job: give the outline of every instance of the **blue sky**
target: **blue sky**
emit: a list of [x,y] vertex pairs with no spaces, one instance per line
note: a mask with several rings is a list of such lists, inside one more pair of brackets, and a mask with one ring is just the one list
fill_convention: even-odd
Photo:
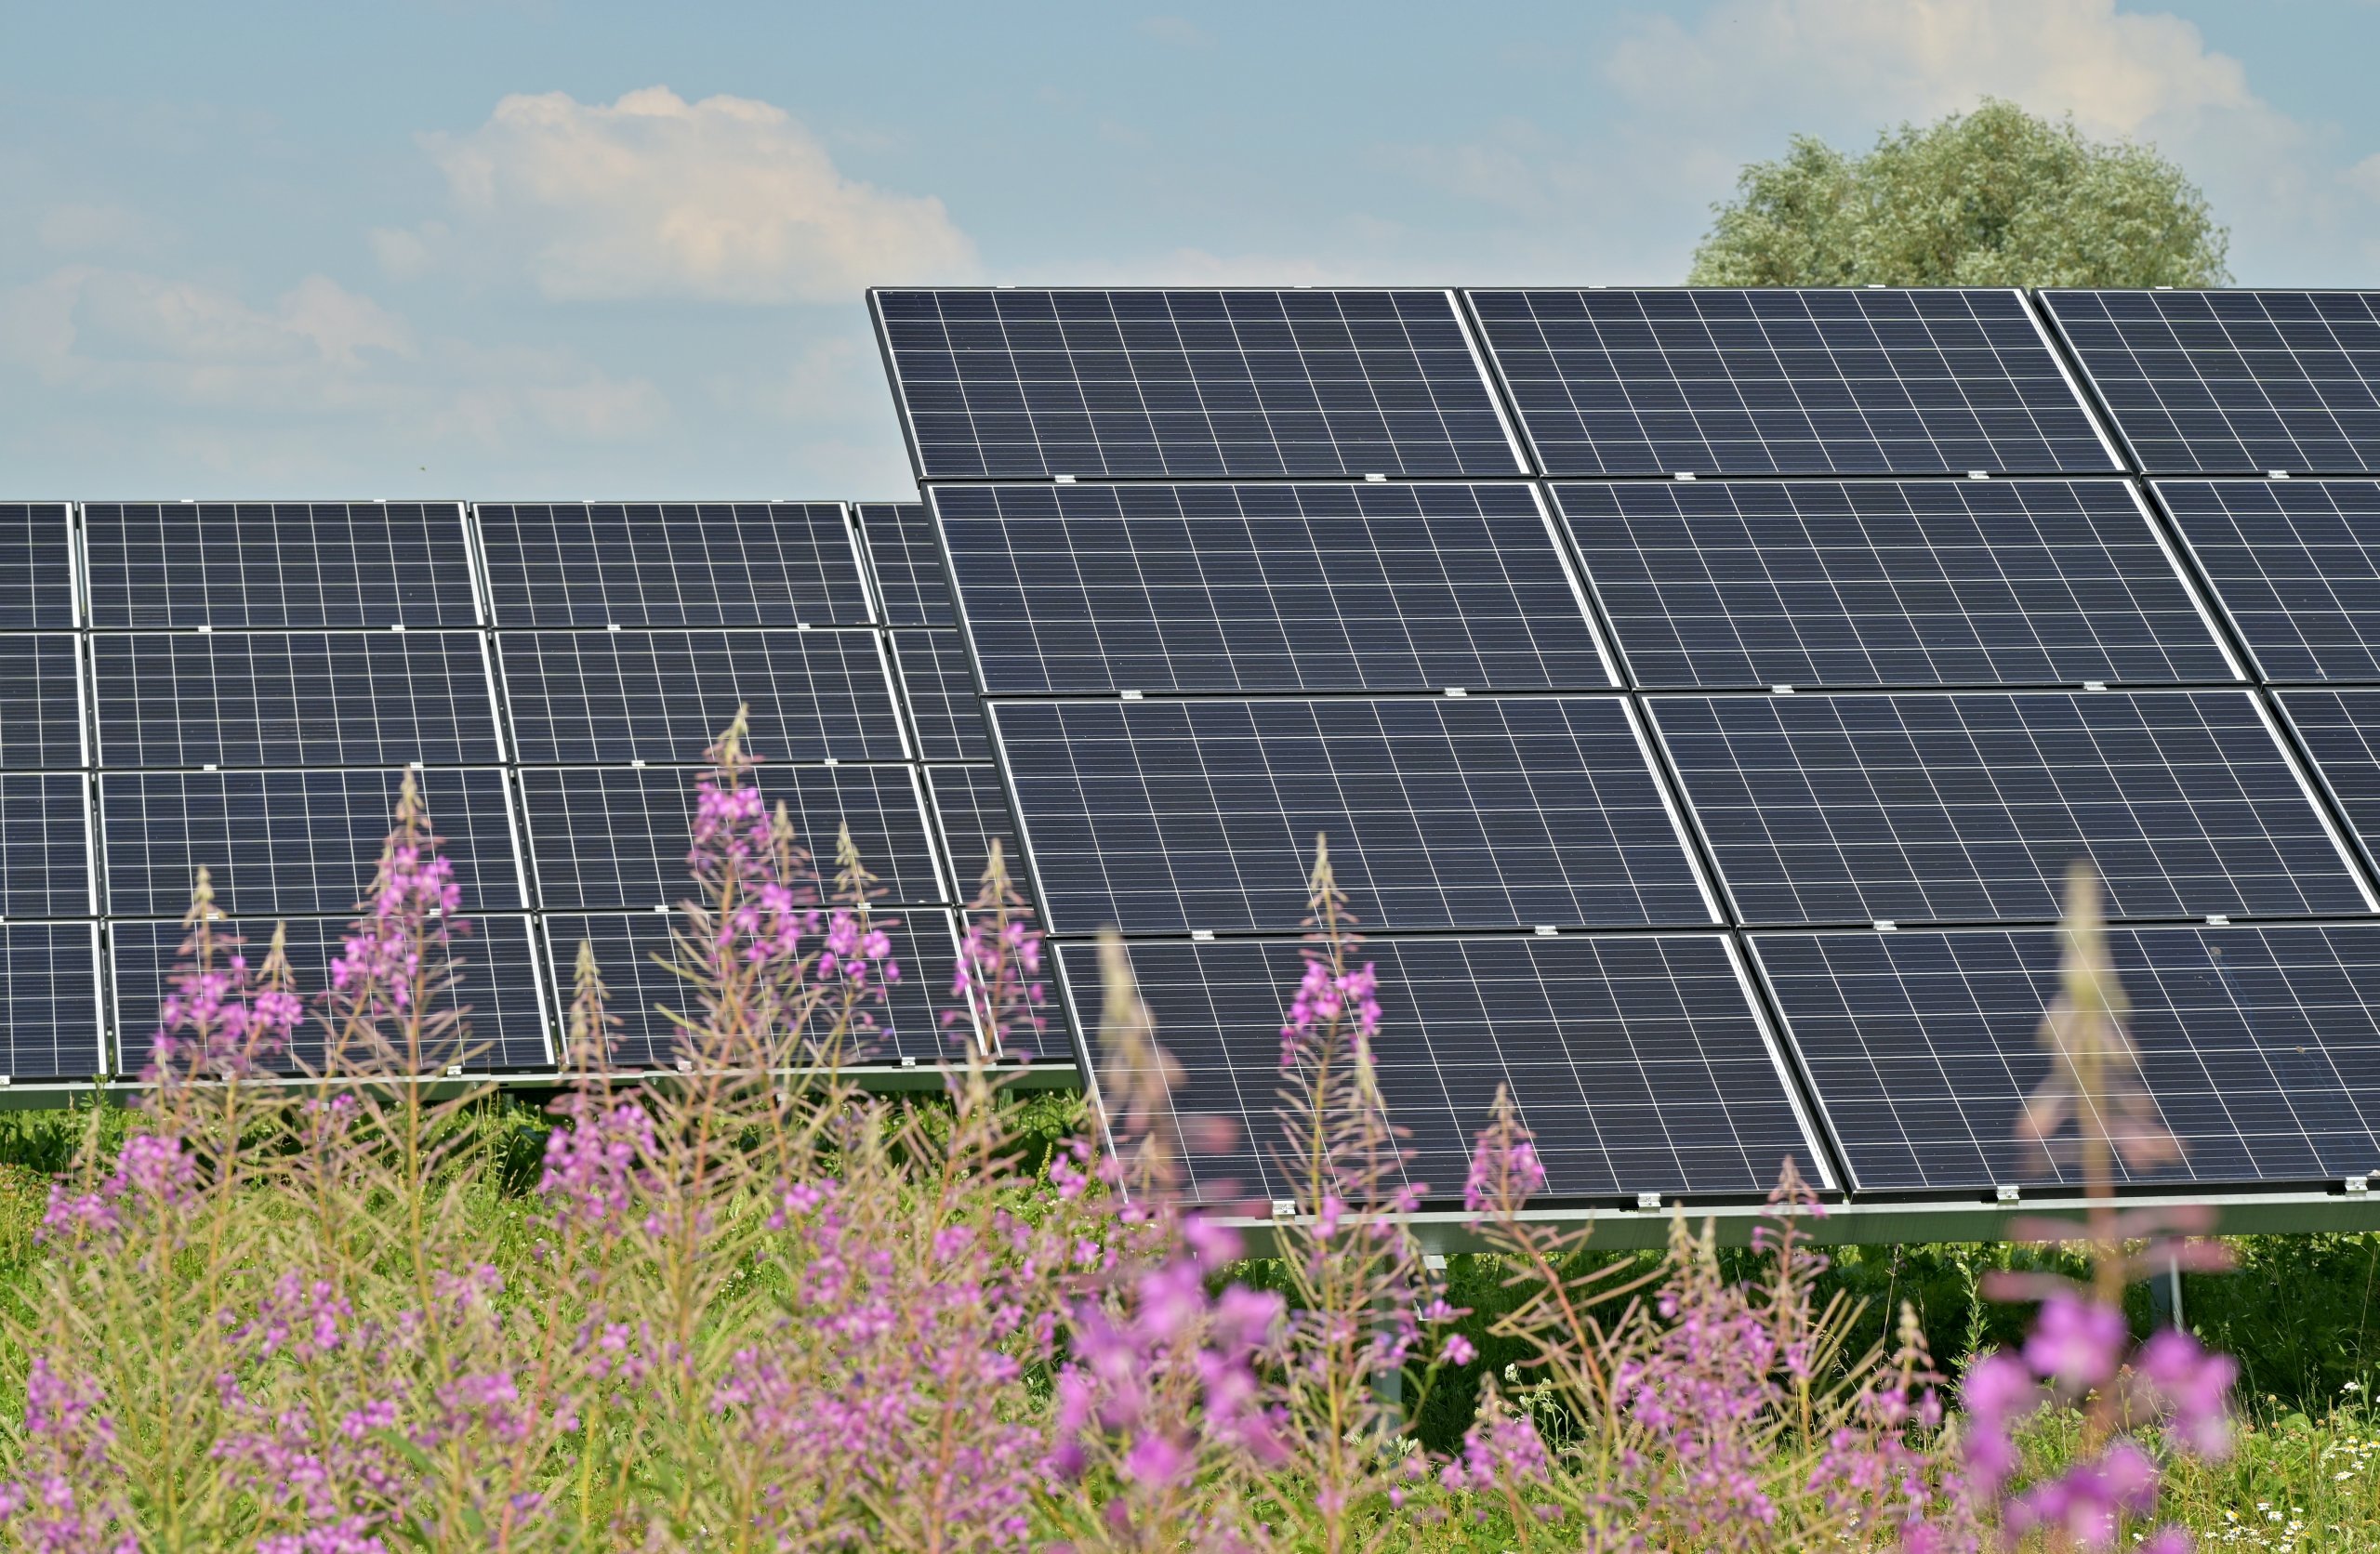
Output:
[[2104,0],[1728,0],[1667,7],[1259,4],[1147,10],[1104,6],[598,5],[562,0],[186,6],[0,4],[0,452],[7,496],[904,496],[910,484],[860,293],[873,283],[1673,283],[1741,162],[1777,154],[1797,130],[1856,147],[1888,125],[1966,107],[1988,92],[2161,146],[2199,178],[2231,232],[2241,283],[2380,285],[2380,3],[2339,0],[2128,7]]

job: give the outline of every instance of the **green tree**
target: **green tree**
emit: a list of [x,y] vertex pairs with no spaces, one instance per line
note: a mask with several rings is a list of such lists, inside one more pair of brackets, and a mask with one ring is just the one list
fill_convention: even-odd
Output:
[[2180,168],[2146,145],[2087,139],[2070,121],[2047,121],[2007,102],[1988,99],[1974,112],[1884,134],[1865,156],[1848,156],[1810,137],[1795,137],[1787,157],[1745,167],[1734,200],[1714,206],[1717,219],[1695,256],[1687,283],[1702,286],[1836,285],[2213,286],[2227,283],[2227,230],[2214,222],[2204,195]]

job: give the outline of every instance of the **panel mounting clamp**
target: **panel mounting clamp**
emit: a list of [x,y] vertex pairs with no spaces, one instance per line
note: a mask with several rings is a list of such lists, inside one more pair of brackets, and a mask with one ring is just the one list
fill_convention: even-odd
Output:
[[1198,942],[1210,942],[1213,941],[1215,936],[1213,930],[1203,928],[1195,928],[1190,931],[1190,936],[1193,941]]
[[1536,937],[1559,937],[1561,930],[1557,925],[1536,925],[1532,930]]
[[1971,469],[1965,472],[1969,480],[1989,480],[1990,476],[1989,470],[1976,469]]
[[1384,473],[1366,472],[1363,477],[1364,481],[1368,483],[1384,483],[1388,478]]
[[2351,1195],[2364,1195],[2370,1192],[2370,1178],[2368,1174],[2360,1176],[2351,1176],[2345,1179],[2343,1184],[2343,1191]]
[[1678,471],[1673,473],[1673,479],[1678,481],[1693,481],[1698,478],[1692,471]]
[[1053,477],[1056,483],[1064,484],[1076,483],[1076,477],[1068,474],[1058,474]]
[[1636,1206],[1639,1211],[1657,1212],[1662,1208],[1662,1195],[1657,1192],[1641,1192],[1636,1194]]
[[2001,1204],[2015,1204],[2020,1202],[2020,1191],[2017,1186],[2003,1184],[1995,1187],[1994,1193],[1994,1201]]

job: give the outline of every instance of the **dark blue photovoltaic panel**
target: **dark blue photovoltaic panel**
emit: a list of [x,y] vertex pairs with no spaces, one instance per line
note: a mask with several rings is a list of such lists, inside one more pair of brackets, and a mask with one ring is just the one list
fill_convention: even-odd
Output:
[[500,632],[496,635],[520,761],[543,764],[697,761],[732,722],[740,705],[749,707],[748,751],[769,760],[899,760],[906,756],[891,686],[874,631],[750,631]]
[[2214,481],[2158,481],[2155,488],[2267,678],[2278,681],[2380,679],[2380,481],[2244,480]]
[[0,917],[89,916],[93,912],[86,779],[76,773],[0,773]]
[[449,765],[495,763],[502,758],[483,639],[477,633],[99,634],[92,637],[99,764],[114,768]]
[[79,691],[80,666],[77,639],[70,634],[0,635],[0,769],[77,769],[85,762]]
[[878,504],[857,504],[868,567],[874,578],[885,624],[894,626],[945,626],[957,624],[931,517],[923,503]]
[[2050,291],[2043,299],[2142,469],[2150,474],[2350,473],[2380,470],[2380,292],[2174,291]]
[[896,393],[923,479],[1082,477],[1132,478],[1511,475],[1524,470],[1448,292],[1415,290],[1002,290],[872,291],[888,348]]
[[461,508],[453,503],[178,503],[170,504],[87,504],[85,512],[93,626],[102,628],[291,628],[474,626],[478,614]]
[[574,504],[480,504],[476,507],[496,626],[671,626],[865,625],[873,619],[853,542],[838,503]]
[[953,901],[963,903],[974,901],[981,893],[992,840],[999,841],[1012,886],[1019,897],[1031,901],[1031,885],[1018,842],[1012,815],[996,767],[985,765],[931,766],[924,769],[929,797],[944,854],[952,873]]
[[[694,890],[688,861],[695,795],[694,769],[586,768],[565,770],[524,768],[520,773],[540,905],[549,910],[673,907]],[[947,899],[934,866],[914,768],[899,766],[772,767],[759,768],[757,784],[769,810],[786,804],[798,845],[809,849],[831,889],[839,826],[848,824],[864,865],[879,878],[885,904],[939,904]]]
[[[542,1069],[551,1064],[547,1045],[548,1007],[534,960],[529,919],[520,916],[470,917],[469,933],[456,939],[454,952],[460,964],[460,985],[437,1007],[462,1008],[469,1030],[460,1042],[424,1054],[424,1070],[434,1072],[460,1062],[469,1072]],[[115,1025],[125,1074],[137,1074],[149,1064],[164,991],[189,930],[178,921],[117,920],[109,926],[114,971]],[[328,987],[330,961],[341,954],[348,925],[336,918],[287,920],[286,950],[301,995]],[[331,1030],[311,1007],[288,1053],[270,1066],[281,1072],[323,1072]],[[272,938],[274,919],[254,917],[231,920],[221,926],[245,942],[242,950],[252,968],[261,964]]]
[[2206,681],[2240,678],[2128,487],[2113,481],[1566,483],[1554,492],[1637,684],[1650,688],[1695,689]]
[[99,969],[98,926],[90,923],[11,923],[0,926],[0,1066],[16,1082],[88,1078],[110,1068],[103,1050]]
[[2380,858],[2380,689],[2306,690],[2280,690],[2275,696],[2312,757],[2318,772],[2374,858]]
[[80,624],[75,603],[72,530],[65,503],[0,503],[0,630],[68,629]]
[[1611,290],[1474,291],[1469,296],[1541,469],[1550,475],[2101,473],[2119,468],[2017,292],[2010,290]]
[[[1976,1189],[2048,1175],[2069,1187],[2081,1184],[2074,1159],[2015,1138],[2025,1099],[2049,1080],[2050,1060],[2036,1039],[2045,1006],[2057,994],[2062,937],[2055,930],[1756,935],[1751,942],[1858,1189]],[[2116,1162],[2121,1180],[2222,1184],[2315,1182],[2380,1170],[2380,923],[2308,926],[2180,927],[2110,930],[2107,945],[2131,1007],[2128,1031],[2140,1054],[2141,1076],[2163,1123],[2187,1150],[2181,1162],[2142,1169]]]
[[[1371,938],[1361,956],[1378,967],[1384,1020],[1371,1050],[1389,1119],[1408,1131],[1407,1179],[1429,1185],[1428,1205],[1460,1200],[1475,1135],[1488,1125],[1499,1087],[1507,1088],[1534,1137],[1551,1196],[1567,1198],[1656,1192],[1765,1193],[1791,1157],[1809,1181],[1826,1180],[1821,1160],[1789,1096],[1779,1064],[1724,940],[1712,934]],[[1195,1194],[1208,1201],[1292,1196],[1279,1171],[1275,1093],[1283,1015],[1302,970],[1297,942],[1133,942],[1131,965],[1168,1053],[1182,1067],[1170,1102],[1183,1120],[1221,1117],[1236,1126],[1233,1147],[1188,1160]],[[1067,984],[1087,1024],[1094,1022],[1100,975],[1094,945],[1069,942],[1059,949]]]
[[1245,691],[1600,689],[1615,684],[1547,520],[1526,485],[1341,484],[939,487],[932,494],[989,691],[1026,694],[1140,690]]
[[926,761],[988,761],[991,752],[963,637],[954,629],[897,630],[890,634],[904,691],[919,743],[918,756]]
[[[165,917],[187,911],[197,868],[209,868],[216,901],[228,915],[345,914],[356,906],[370,888],[393,817],[403,772],[384,770],[352,769],[286,771],[162,772],[112,771],[100,775],[100,833],[107,866],[108,912],[111,915]],[[415,773],[417,788],[462,891],[462,911],[469,914],[525,908],[503,772],[496,770],[432,770]]]
[[2113,691],[1654,698],[1647,704],[1743,921],[1754,924],[2053,921],[2060,915],[2063,881],[2072,862],[2089,859],[2106,883],[2111,917],[2354,914],[2373,909],[2249,691]]
[[[678,1029],[663,1009],[698,1019],[701,1009],[689,982],[652,957],[673,958],[672,930],[684,921],[675,913],[616,912],[549,915],[545,921],[551,964],[557,968],[562,1009],[566,1018],[580,942],[591,942],[618,1024],[612,1038],[611,1063],[622,1069],[668,1069],[679,1053]],[[962,1052],[941,1024],[940,1012],[950,1001],[958,954],[949,912],[918,907],[876,915],[873,920],[886,930],[900,976],[880,999],[868,1001],[862,1012],[867,1026],[850,1033],[842,1054],[846,1062],[885,1063],[910,1057],[926,1065]],[[821,1043],[834,1034],[831,1009],[808,1034]]]
[[1327,836],[1339,883],[1367,929],[1700,924],[1715,920],[1620,699],[1606,697],[1133,701],[990,704],[997,737],[1013,786],[1047,922],[1054,931],[1298,930],[1305,915],[1316,836]]

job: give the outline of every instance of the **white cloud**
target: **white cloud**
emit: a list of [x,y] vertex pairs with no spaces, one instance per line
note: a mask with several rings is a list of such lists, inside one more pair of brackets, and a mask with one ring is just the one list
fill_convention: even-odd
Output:
[[781,109],[754,99],[717,95],[691,104],[662,86],[629,92],[610,105],[582,103],[562,92],[505,97],[485,125],[463,136],[425,136],[423,144],[446,177],[458,214],[456,232],[431,223],[415,230],[374,232],[374,247],[391,274],[410,275],[459,252],[495,253],[523,269],[544,296],[560,300],[684,297],[728,302],[850,301],[867,284],[968,278],[977,269],[973,245],[935,198],[894,194],[844,177],[817,138]]

